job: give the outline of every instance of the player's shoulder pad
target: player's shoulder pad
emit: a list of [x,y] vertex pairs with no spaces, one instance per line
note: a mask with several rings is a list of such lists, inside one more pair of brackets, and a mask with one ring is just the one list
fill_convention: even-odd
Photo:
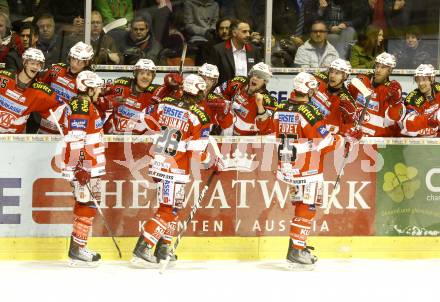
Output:
[[0,70],[0,75],[2,75],[8,77],[12,79],[15,79],[14,73],[11,72],[7,70],[3,69],[4,70]]
[[150,84],[145,90],[145,92],[149,92],[152,93],[158,89],[161,88],[161,85],[155,84]]
[[199,107],[197,105],[193,104],[194,105],[190,105],[188,109],[189,111],[197,116],[203,126],[204,125],[210,123],[210,119],[207,113]]
[[175,105],[179,107],[184,107],[182,106],[186,103],[182,102],[179,102],[174,98],[167,96],[161,99],[161,103],[167,103]]
[[125,86],[129,87],[131,83],[131,81],[132,79],[128,77],[121,77],[119,78],[118,78],[113,81],[113,85],[118,85]]
[[229,81],[234,82],[246,83],[247,79],[247,77],[241,76],[236,76],[234,77]]
[[301,113],[301,114],[306,120],[308,122],[313,126],[315,123],[323,119],[322,115],[316,107],[310,104],[300,104],[296,109],[297,112]]
[[209,94],[208,92],[207,99],[208,102],[211,101],[219,99],[224,99],[224,97],[219,94],[218,94],[214,92],[210,92]]
[[59,70],[65,68],[67,68],[67,64],[60,62],[55,64],[54,64],[48,68],[50,69],[48,70],[54,70],[52,69]]
[[72,114],[79,114],[88,115],[91,108],[90,107],[90,102],[86,99],[75,97],[74,97],[69,101],[69,105],[72,111]]
[[420,107],[425,101],[425,99],[419,89],[415,89],[409,93],[405,99],[405,105],[409,105],[417,107]]
[[314,78],[315,76],[316,78],[321,80],[327,82],[329,77],[327,72],[317,72],[313,74]]
[[353,104],[355,103],[355,99],[353,97],[349,92],[346,87],[343,87],[343,88],[339,90],[338,95],[341,100],[349,101],[353,103]]
[[40,82],[36,81],[32,83],[31,87],[40,91],[42,91],[47,94],[50,95],[52,95],[53,91],[47,84]]
[[276,98],[270,95],[268,91],[267,91],[261,95],[263,95],[263,101],[264,106],[273,107],[277,107],[278,102]]

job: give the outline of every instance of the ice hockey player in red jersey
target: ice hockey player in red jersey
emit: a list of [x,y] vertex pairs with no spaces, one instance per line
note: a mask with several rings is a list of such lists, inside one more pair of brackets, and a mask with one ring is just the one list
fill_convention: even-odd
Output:
[[256,124],[257,110],[256,99],[262,99],[267,115],[270,115],[276,107],[277,101],[274,97],[271,96],[266,88],[266,85],[272,76],[269,66],[262,62],[260,62],[253,66],[249,73],[249,77],[238,76],[220,85],[215,91],[220,94],[225,98],[231,101],[232,111],[234,115],[233,132],[234,135],[255,135],[260,134]]
[[211,64],[205,63],[198,70],[198,74],[203,78],[207,85],[205,96],[197,105],[209,115],[211,122],[211,134],[216,135],[220,135],[223,129],[227,129],[232,125],[233,121],[233,116],[230,110],[230,102],[226,100],[220,95],[214,92],[214,88],[216,87],[219,76],[219,72],[217,66]]
[[406,136],[434,137],[438,136],[440,121],[440,83],[435,82],[435,72],[434,67],[430,64],[421,64],[416,68],[414,77],[417,84],[418,88],[409,93],[405,100],[406,114],[401,124],[402,130],[402,134]]
[[328,130],[333,133],[338,133],[342,134],[346,133],[349,129],[354,127],[354,123],[356,119],[356,106],[353,98],[345,87],[345,82],[348,78],[351,72],[351,66],[349,62],[342,59],[337,59],[331,62],[328,72],[319,72],[314,75],[320,84],[317,93],[311,98],[310,103],[316,107],[324,117],[324,121],[329,128]]
[[[146,223],[134,249],[132,263],[138,265],[147,265],[151,263],[156,263],[167,257],[169,244],[170,244],[177,226],[178,213],[185,198],[185,184],[190,181],[190,163],[193,153],[203,153],[207,145],[210,128],[209,116],[195,104],[203,97],[206,90],[206,83],[199,75],[188,75],[183,81],[183,96],[179,99],[167,97],[160,102],[150,116],[146,116],[149,127],[155,132],[156,139],[152,148],[153,156],[148,173],[157,183],[159,207],[153,217]],[[203,160],[208,163],[209,156]],[[157,245],[154,254],[152,248]]]
[[100,98],[99,107],[103,110],[111,110],[111,114],[104,126],[105,133],[114,134],[139,134],[145,132],[147,126],[144,120],[141,116],[145,113],[150,113],[153,106],[152,98],[160,87],[159,85],[152,84],[155,77],[157,68],[152,60],[146,59],[140,59],[134,66],[134,78],[124,77],[116,79],[104,96]]
[[[82,42],[78,42],[69,50],[68,59],[69,65],[62,63],[56,64],[50,67],[41,77],[41,81],[49,85],[57,94],[57,99],[60,104],[64,104],[77,94],[76,79],[77,75],[82,71],[87,69],[92,59],[94,54],[92,46]],[[58,130],[56,124],[47,120],[48,119],[41,118],[40,127],[37,133],[48,134],[57,134]]]
[[182,76],[178,73],[169,73],[165,75],[164,79],[164,83],[155,91],[153,99],[157,102],[160,102],[161,99],[167,97],[171,97],[177,99],[178,99],[182,96],[183,92],[182,88],[183,80]]
[[90,230],[97,211],[94,200],[99,204],[100,200],[101,176],[105,174],[105,149],[103,140],[102,121],[97,110],[93,104],[97,99],[103,84],[102,79],[91,71],[81,71],[76,78],[76,86],[78,90],[78,95],[72,97],[68,103],[67,127],[64,131],[64,139],[65,147],[62,154],[63,162],[62,176],[71,182],[75,203],[73,212],[74,216],[73,227],[68,255],[70,259],[70,264],[74,266],[95,266],[101,258],[100,254],[92,251],[86,247]]
[[57,117],[61,116],[64,108],[56,101],[56,95],[54,91],[45,84],[35,80],[38,74],[44,65],[45,59],[41,50],[33,48],[29,48],[22,54],[23,64],[23,69],[17,74],[4,70],[0,70],[0,133],[25,133],[26,123],[29,117],[32,112],[37,112],[46,118],[50,117],[49,109],[53,110]]
[[[262,101],[258,103],[259,113],[257,125],[264,128],[269,128],[279,140],[278,155],[278,168],[275,174],[278,180],[288,184],[290,189],[290,199],[295,207],[295,213],[290,225],[290,236],[287,256],[287,260],[294,266],[305,266],[311,268],[318,258],[311,254],[310,250],[306,243],[316,212],[316,207],[322,204],[323,188],[323,159],[325,154],[345,143],[346,152],[350,150],[353,140],[329,132],[324,122],[323,117],[317,108],[309,103],[311,98],[317,92],[318,82],[313,76],[302,71],[294,79],[294,89],[289,100],[280,103],[272,117],[268,118],[263,114],[265,110]],[[357,139],[361,132],[358,130]]]
[[[401,85],[395,80],[389,80],[389,76],[396,65],[396,59],[394,55],[384,52],[377,56],[375,60],[374,73],[370,74],[357,76],[365,85],[365,86],[373,91],[369,104],[362,123],[362,130],[365,136],[384,137],[397,135],[400,131],[398,124],[404,116],[404,105],[402,101],[402,92]],[[357,90],[351,83],[348,89],[357,102],[357,111],[360,113],[366,101],[362,93]]]

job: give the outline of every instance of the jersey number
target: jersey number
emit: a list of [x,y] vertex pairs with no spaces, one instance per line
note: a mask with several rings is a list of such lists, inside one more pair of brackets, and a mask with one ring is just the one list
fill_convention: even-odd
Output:
[[157,139],[155,146],[155,152],[160,153],[164,153],[170,156],[174,156],[177,153],[178,145],[182,137],[182,134],[179,129],[169,128],[165,126],[161,127],[162,136]]
[[297,152],[296,148],[293,144],[294,141],[298,139],[298,135],[296,134],[286,134],[282,133],[278,135],[281,140],[281,142],[278,148],[278,157],[279,161],[284,162],[290,162],[292,163],[296,161],[297,156]]

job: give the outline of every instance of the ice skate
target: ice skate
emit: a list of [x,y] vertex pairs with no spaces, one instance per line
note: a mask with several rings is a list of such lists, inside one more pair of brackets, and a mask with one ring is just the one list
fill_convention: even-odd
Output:
[[102,256],[98,253],[91,251],[85,247],[80,246],[71,239],[70,243],[69,252],[68,257],[69,255],[69,266],[74,267],[95,267],[99,265],[101,257]]
[[313,247],[308,246],[302,250],[294,248],[289,239],[289,249],[287,255],[288,267],[293,270],[299,270],[306,271],[313,270],[318,259],[316,256],[311,254],[310,250],[313,250]]
[[[160,238],[157,244],[154,253],[159,263],[160,262],[164,260],[168,257],[170,250],[170,245],[165,243],[163,239],[161,238]],[[177,255],[173,254],[170,258],[170,260],[168,264],[168,267],[174,267],[178,258]]]
[[136,245],[133,251],[133,257],[130,262],[134,265],[138,267],[147,268],[157,268],[158,266],[158,259],[153,254],[152,248],[149,247],[145,241],[143,235],[141,235],[138,240]]

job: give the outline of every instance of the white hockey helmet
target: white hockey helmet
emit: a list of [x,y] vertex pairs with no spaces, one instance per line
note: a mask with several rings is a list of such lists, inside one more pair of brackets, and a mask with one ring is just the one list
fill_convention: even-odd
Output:
[[77,89],[82,92],[86,92],[88,87],[89,88],[93,88],[102,87],[104,83],[103,79],[93,72],[88,70],[80,72],[77,76],[76,81],[76,83]]
[[43,63],[43,65],[45,61],[45,57],[42,51],[38,49],[34,48],[27,48],[22,55],[22,60],[35,60]]
[[380,54],[375,58],[375,62],[378,63],[388,66],[392,68],[396,67],[396,57],[393,55],[386,52],[384,52]]
[[198,75],[194,74],[189,74],[183,81],[183,91],[190,94],[195,95],[196,95],[201,91],[205,91],[207,87],[206,83],[203,78]]
[[255,75],[259,78],[263,79],[267,82],[269,81],[272,76],[272,73],[269,66],[261,61],[253,66],[249,72],[249,76],[251,77],[251,76]]
[[134,66],[134,71],[139,70],[146,70],[156,72],[157,68],[155,64],[152,60],[148,59],[139,59]]
[[318,82],[314,76],[308,73],[304,72],[301,72],[295,76],[294,81],[294,90],[301,93],[306,94],[312,89],[314,89],[318,87]]
[[94,54],[93,48],[92,46],[80,41],[73,46],[71,48],[69,52],[69,56],[78,60],[82,60],[85,61],[90,60],[93,58]]
[[207,63],[204,63],[198,70],[198,74],[201,76],[205,76],[210,78],[214,78],[218,79],[219,75],[219,71],[216,65],[211,64]]
[[415,72],[414,77],[420,76],[435,77],[436,73],[435,72],[434,66],[430,64],[421,64],[416,68]]
[[330,65],[330,68],[340,71],[344,72],[346,75],[350,75],[352,67],[349,61],[347,61],[339,58],[334,60],[333,60]]

